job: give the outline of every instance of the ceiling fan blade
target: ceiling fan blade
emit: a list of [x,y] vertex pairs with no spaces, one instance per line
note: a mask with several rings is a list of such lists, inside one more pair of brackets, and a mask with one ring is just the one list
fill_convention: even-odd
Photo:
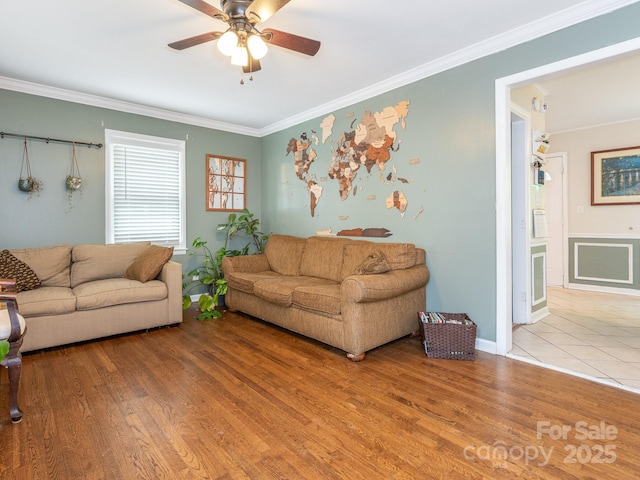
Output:
[[271,39],[264,39],[267,43],[285,48],[305,54],[310,56],[314,56],[320,48],[321,42],[307,38],[288,33],[273,29],[264,29],[262,33],[267,33],[271,35]]
[[223,32],[209,32],[204,34],[199,35],[185,39],[168,44],[168,46],[177,50],[181,50],[197,45],[218,39],[223,35]]
[[209,16],[214,18],[218,18],[222,17],[222,19],[227,20],[228,18],[224,12],[201,0],[179,0],[180,2],[193,8]]
[[243,72],[246,73],[253,73],[258,71],[261,69],[261,65],[259,60],[253,58],[249,52],[248,53],[249,60],[247,66],[243,67]]
[[291,0],[254,0],[245,11],[245,16],[256,23],[263,23]]

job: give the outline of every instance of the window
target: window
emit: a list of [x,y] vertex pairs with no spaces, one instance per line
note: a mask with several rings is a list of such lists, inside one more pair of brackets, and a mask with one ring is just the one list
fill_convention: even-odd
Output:
[[162,138],[110,130],[105,130],[106,156],[106,243],[123,243],[145,241],[150,241],[154,244],[174,247],[175,252],[186,251],[185,204],[184,174],[185,166],[185,141]]

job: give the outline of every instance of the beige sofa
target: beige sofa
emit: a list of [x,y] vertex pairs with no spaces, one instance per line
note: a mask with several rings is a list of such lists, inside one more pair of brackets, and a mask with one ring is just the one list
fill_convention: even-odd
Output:
[[[429,279],[425,251],[411,244],[395,243],[382,243],[337,237],[319,237],[303,238],[284,235],[271,234],[263,254],[223,258],[222,268],[229,287],[224,301],[230,310],[240,311],[343,350],[351,360],[358,361],[364,359],[367,351],[418,330],[417,312],[426,310],[426,285]],[[371,273],[388,269],[385,273]]]
[[152,248],[149,243],[120,245],[60,245],[48,247],[10,250],[10,254],[28,266],[35,274],[41,285],[37,288],[19,292],[17,298],[20,313],[25,317],[27,329],[21,351],[24,352],[167,325],[177,324],[182,321],[181,295],[182,285],[182,266],[178,263],[169,261],[162,266],[156,278],[144,282],[123,277],[131,264]]

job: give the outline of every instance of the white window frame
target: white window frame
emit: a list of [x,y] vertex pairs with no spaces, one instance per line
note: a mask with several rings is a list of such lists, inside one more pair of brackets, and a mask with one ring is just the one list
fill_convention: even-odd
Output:
[[186,241],[186,200],[185,177],[185,158],[186,142],[182,140],[171,139],[127,132],[105,129],[105,192],[106,244],[115,244],[114,219],[115,213],[114,190],[114,145],[129,145],[133,146],[168,150],[179,154],[179,203],[180,218],[179,227],[180,231],[178,243],[166,243],[162,246],[174,246],[174,254],[183,254],[187,252]]

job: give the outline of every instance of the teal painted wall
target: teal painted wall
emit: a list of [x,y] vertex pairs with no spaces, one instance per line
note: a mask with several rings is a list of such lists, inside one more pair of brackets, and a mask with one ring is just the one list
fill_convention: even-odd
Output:
[[[215,233],[216,225],[225,221],[228,214],[205,211],[205,155],[210,153],[247,159],[248,206],[260,219],[261,211],[260,195],[261,183],[260,140],[256,138],[142,116],[15,92],[0,89],[0,131],[53,138],[99,143],[104,143],[104,129],[109,129],[186,140],[187,238],[188,246],[197,235],[207,239],[213,248],[224,239]],[[31,197],[17,189],[23,150],[22,140],[8,137],[0,140],[0,249],[33,247],[59,244],[105,243],[105,148],[99,150],[77,147],[76,151],[83,183],[82,189],[74,194],[70,204],[65,188],[65,177],[69,172],[71,161],[71,145],[32,141],[28,143],[33,175],[45,182],[42,192]],[[175,255],[174,260],[192,265],[195,260],[184,255]]]
[[[365,111],[375,112],[404,100],[411,102],[405,130],[396,129],[402,142],[400,150],[392,155],[392,161],[415,181],[402,190],[410,191],[409,207],[404,218],[381,205],[390,189],[375,179],[369,179],[368,190],[376,188],[377,204],[366,200],[366,194],[375,192],[362,190],[363,195],[340,201],[335,180],[324,182],[323,196],[313,219],[309,213],[309,201],[305,186],[295,175],[292,154],[286,155],[288,141],[312,130],[320,132],[320,122],[326,115],[262,138],[263,173],[263,216],[270,231],[307,236],[319,230],[374,226],[385,227],[394,233],[388,240],[414,243],[427,250],[427,263],[433,275],[427,289],[427,309],[450,312],[466,312],[478,325],[478,337],[494,342],[496,334],[495,173],[495,79],[636,37],[640,18],[640,8],[637,4],[430,77],[334,112],[337,118],[333,138],[350,125],[346,115],[353,112],[358,120]],[[330,149],[318,145],[318,157],[309,171],[319,178],[325,176],[331,161]],[[409,168],[406,162],[413,157],[420,157],[420,164]],[[413,220],[418,205],[424,206],[424,213]],[[338,220],[340,215],[349,215],[349,221]]]

